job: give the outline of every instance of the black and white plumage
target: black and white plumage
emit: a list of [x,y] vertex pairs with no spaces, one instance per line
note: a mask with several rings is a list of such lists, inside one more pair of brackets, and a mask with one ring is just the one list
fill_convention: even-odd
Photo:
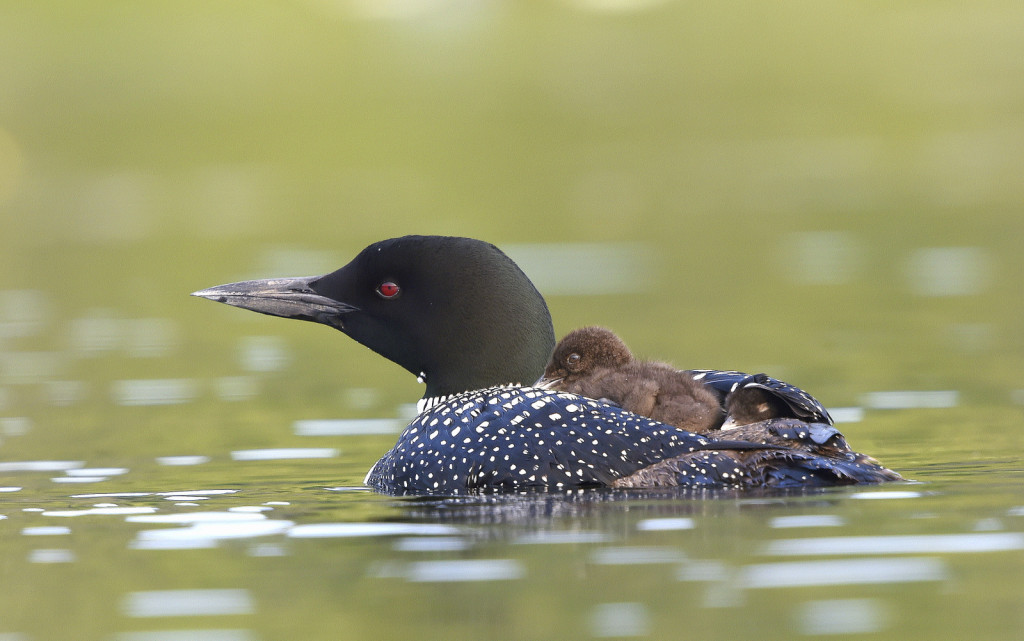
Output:
[[752,375],[732,370],[702,370],[685,370],[685,373],[716,391],[725,405],[726,417],[722,429],[729,429],[736,426],[773,418],[793,418],[812,423],[833,424],[833,420],[823,405],[812,396],[802,389],[763,374]]
[[528,387],[498,387],[464,393],[437,403],[431,410],[416,417],[399,437],[397,444],[372,467],[364,482],[374,489],[395,494],[457,494],[485,490],[569,489],[591,487],[656,487],[677,486],[723,488],[816,486],[852,483],[876,476],[876,480],[888,480],[874,464],[849,451],[840,433],[830,426],[783,419],[766,428],[759,425],[754,437],[769,430],[779,444],[789,439],[795,444],[828,434],[833,456],[825,458],[763,442],[726,441],[683,431],[597,400],[568,393]]
[[518,266],[493,245],[468,238],[409,236],[371,244],[342,269],[323,276],[246,281],[201,290],[194,295],[265,314],[317,322],[334,328],[399,365],[426,384],[421,412],[366,476],[366,484],[383,493],[440,495],[539,488],[686,486],[699,487],[752,487],[838,484],[899,479],[898,475],[876,464],[851,461],[846,454],[822,457],[772,445],[711,439],[647,419],[600,401],[514,384],[529,384],[540,378],[555,341],[547,304]]
[[[434,405],[412,421],[399,438],[395,447],[381,458],[368,474],[364,483],[378,490],[405,493],[450,494],[485,488],[514,490],[543,487],[558,489],[609,486],[643,468],[672,457],[717,449],[714,441],[578,395],[528,387],[497,387],[458,394]],[[743,485],[741,469],[713,469],[693,476],[693,484],[721,486]],[[748,444],[722,444],[717,447],[733,447],[741,450],[761,448]]]

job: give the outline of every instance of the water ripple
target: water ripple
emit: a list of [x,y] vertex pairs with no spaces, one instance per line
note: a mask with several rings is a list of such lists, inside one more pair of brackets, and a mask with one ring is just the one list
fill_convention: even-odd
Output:
[[323,523],[300,525],[295,526],[288,532],[288,536],[294,538],[321,538],[408,535],[460,535],[462,531],[454,527],[442,525],[406,523],[389,523]]
[[333,458],[339,456],[339,450],[332,448],[273,448],[269,449],[231,451],[232,460],[241,461],[273,460],[290,459],[325,458]]
[[1024,549],[1024,533],[972,533],[967,534],[874,536],[860,536],[771,540],[763,549],[763,554],[779,556],[890,554],[935,553],[965,553],[1003,551]]
[[134,592],[127,595],[122,602],[121,609],[125,616],[134,617],[202,616],[251,614],[255,610],[253,601],[247,589],[194,589],[192,590],[163,590]]
[[167,630],[127,632],[121,633],[114,637],[115,641],[194,641],[198,640],[207,641],[255,641],[256,637],[248,630],[240,629],[187,629],[185,630]]
[[799,608],[798,619],[801,632],[806,635],[843,634],[862,634],[876,632],[884,628],[888,619],[887,610],[879,599],[840,599],[811,601],[804,604]]
[[774,518],[769,522],[769,527],[778,529],[787,528],[826,527],[838,527],[844,525],[844,520],[838,516],[832,515],[794,515]]
[[[250,538],[282,534],[294,526],[294,522],[286,520],[271,520],[259,513],[197,513],[181,515],[155,515],[145,522],[169,523],[176,522],[190,523],[190,527],[148,530],[143,530],[137,533],[136,538],[129,546],[133,549],[192,549],[214,547],[219,540]],[[197,517],[190,521],[165,519],[157,520],[158,516],[181,517]],[[148,517],[128,517],[128,520],[138,521]]]
[[767,588],[899,583],[906,582],[939,581],[946,579],[948,574],[942,560],[933,557],[897,558],[880,557],[876,558],[830,560],[757,564],[740,568],[738,576],[739,585],[746,588]]
[[406,577],[409,582],[456,582],[510,580],[519,579],[525,576],[525,570],[519,562],[511,559],[478,559],[476,560],[454,560],[414,562],[409,565]]
[[643,564],[656,565],[661,565],[679,563],[685,560],[685,555],[680,551],[672,548],[662,547],[605,547],[594,550],[591,556],[591,563],[599,565],[639,565]]
[[293,428],[296,435],[303,436],[342,436],[392,434],[400,431],[406,426],[406,421],[395,419],[319,419],[315,420],[303,420],[295,421]]
[[157,511],[156,507],[116,507],[105,506],[86,509],[76,510],[59,510],[43,511],[42,516],[69,517],[91,515],[126,515],[149,514]]
[[0,462],[0,472],[41,471],[63,471],[82,467],[85,463],[81,461],[23,461],[19,462]]
[[693,519],[686,517],[679,517],[675,518],[660,518],[644,519],[638,522],[636,526],[638,530],[645,531],[685,530],[693,529],[695,525]]

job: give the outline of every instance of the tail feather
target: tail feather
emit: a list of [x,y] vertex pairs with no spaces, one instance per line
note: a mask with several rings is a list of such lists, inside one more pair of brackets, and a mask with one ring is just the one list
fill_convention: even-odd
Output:
[[871,483],[900,480],[900,475],[874,462],[853,452],[841,457],[825,457],[787,449],[772,448],[740,451],[735,450],[699,451],[663,460],[616,481],[614,487],[640,488],[682,486],[699,487],[768,487],[783,488]]

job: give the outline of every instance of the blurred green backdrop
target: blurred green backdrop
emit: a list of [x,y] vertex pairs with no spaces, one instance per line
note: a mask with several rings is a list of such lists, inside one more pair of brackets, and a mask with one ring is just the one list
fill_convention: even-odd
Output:
[[[617,544],[668,544],[682,556],[742,571],[779,532],[770,517],[828,511],[849,535],[985,532],[1019,528],[1024,355],[1021,257],[1024,247],[1024,4],[1018,2],[681,2],[661,0],[311,0],[42,2],[0,2],[0,479],[1,638],[152,639],[131,631],[208,624],[131,618],[122,605],[140,590],[242,587],[260,604],[253,618],[217,617],[209,627],[254,627],[229,638],[493,638],[587,638],[589,609],[628,598],[649,609],[652,639],[687,631],[699,638],[792,638],[801,607],[843,605],[824,596],[859,596],[885,638],[1020,638],[1020,547],[998,554],[946,554],[942,584],[858,586],[774,590],[722,609],[670,567],[596,567],[585,545],[504,545],[519,532],[600,529]],[[246,278],[323,273],[340,266],[374,240],[410,233],[467,235],[492,241],[517,258],[549,299],[558,335],[586,323],[611,326],[641,355],[683,366],[764,371],[808,389],[829,408],[852,408],[841,427],[853,446],[925,485],[894,489],[914,501],[817,501],[758,505],[757,501],[654,501],[560,516],[492,521],[496,539],[453,556],[509,556],[530,570],[522,582],[446,587],[381,578],[405,559],[387,536],[306,544],[277,537],[197,551],[143,552],[132,548],[139,526],[109,515],[75,518],[66,538],[29,536],[32,527],[61,521],[40,511],[93,506],[89,492],[141,492],[116,503],[182,513],[156,491],[229,487],[240,491],[197,510],[274,504],[276,517],[301,523],[412,520],[418,503],[325,488],[356,485],[395,435],[303,436],[295,420],[401,416],[423,391],[410,374],[324,327],[282,322],[187,296],[197,289]],[[233,451],[294,446],[341,448],[331,460],[238,462]],[[691,513],[698,525],[688,532],[636,533],[635,519]],[[60,469],[17,462],[54,459],[113,469],[114,479],[61,477]],[[193,454],[196,466],[155,458]],[[484,507],[480,524],[502,514]],[[879,396],[900,389],[927,395]]]
[[[766,371],[808,388],[830,406],[857,406],[869,392],[895,389],[956,391],[957,404],[1018,419],[1022,365],[1020,266],[1024,239],[1024,6],[1014,2],[776,3],[577,0],[563,2],[310,0],[305,1],[6,3],[0,9],[0,408],[7,415],[29,415],[44,427],[17,442],[21,455],[73,456],[166,453],[168,438],[191,439],[197,448],[272,442],[296,416],[389,416],[421,393],[411,376],[325,328],[284,323],[188,298],[192,290],[243,278],[316,273],[338,268],[369,242],[406,233],[467,234],[543,260],[523,263],[549,296],[558,335],[585,323],[612,326],[640,354],[680,365]],[[190,379],[189,400],[162,419],[111,406],[119,380]],[[213,404],[217,382],[256,370],[245,406]],[[559,282],[543,257],[583,255],[583,280]],[[609,254],[616,284],[588,289],[585,274]],[[245,366],[246,345],[270,349],[271,366]],[[165,432],[186,419],[196,428]]]

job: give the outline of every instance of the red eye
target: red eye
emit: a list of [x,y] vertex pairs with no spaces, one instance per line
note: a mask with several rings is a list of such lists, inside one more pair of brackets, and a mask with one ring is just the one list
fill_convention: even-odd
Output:
[[398,295],[400,291],[400,287],[395,283],[387,280],[379,285],[376,291],[382,297],[386,299],[391,299]]

